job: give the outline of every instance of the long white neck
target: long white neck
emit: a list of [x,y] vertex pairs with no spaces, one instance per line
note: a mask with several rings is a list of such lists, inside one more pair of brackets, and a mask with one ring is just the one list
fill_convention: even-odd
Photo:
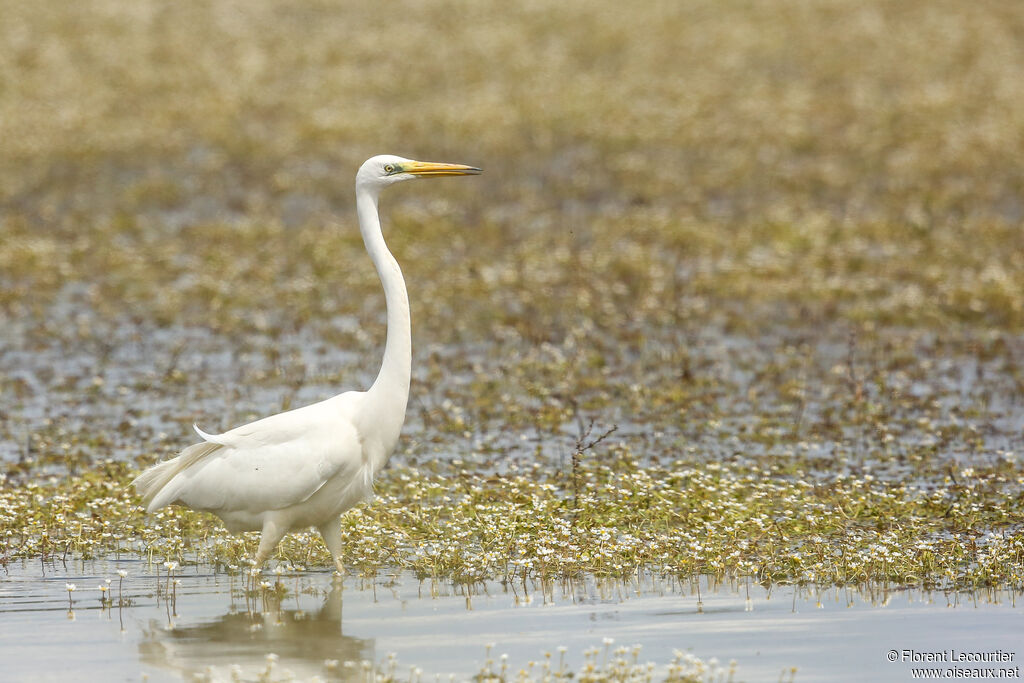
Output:
[[356,191],[357,214],[361,233],[366,249],[374,264],[384,290],[387,314],[386,344],[381,368],[367,395],[359,426],[364,438],[371,436],[379,440],[389,455],[397,441],[405,417],[411,377],[411,322],[408,295],[401,269],[387,247],[382,234],[377,205],[377,192],[357,184]]

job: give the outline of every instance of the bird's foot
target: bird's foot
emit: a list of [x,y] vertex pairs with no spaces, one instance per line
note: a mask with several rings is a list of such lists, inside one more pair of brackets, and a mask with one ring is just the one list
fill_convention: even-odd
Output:
[[345,574],[344,566],[340,556],[335,558],[335,568],[334,576],[338,578],[344,578]]

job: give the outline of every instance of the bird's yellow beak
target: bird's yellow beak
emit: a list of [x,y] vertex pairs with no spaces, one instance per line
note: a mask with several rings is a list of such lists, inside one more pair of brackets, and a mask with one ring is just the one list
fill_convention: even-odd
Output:
[[465,165],[445,163],[412,161],[413,162],[403,163],[401,167],[402,172],[418,176],[437,176],[470,175],[480,174],[482,169]]

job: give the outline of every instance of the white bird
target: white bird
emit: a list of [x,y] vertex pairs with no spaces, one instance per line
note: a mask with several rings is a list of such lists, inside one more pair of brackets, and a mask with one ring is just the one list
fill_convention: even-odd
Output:
[[147,468],[133,482],[149,513],[174,503],[218,515],[231,533],[261,530],[261,540],[254,560],[260,567],[287,532],[315,526],[320,532],[339,572],[342,572],[340,514],[371,496],[374,476],[381,469],[396,446],[405,417],[411,376],[411,324],[407,289],[399,266],[384,242],[378,212],[378,197],[383,188],[404,180],[424,177],[479,174],[479,168],[456,164],[420,162],[389,155],[370,157],[357,171],[355,184],[357,213],[361,235],[383,286],[387,313],[386,343],[381,368],[369,391],[348,391],[317,403],[264,418],[220,434],[208,434],[195,427],[203,441],[187,448],[174,458]]

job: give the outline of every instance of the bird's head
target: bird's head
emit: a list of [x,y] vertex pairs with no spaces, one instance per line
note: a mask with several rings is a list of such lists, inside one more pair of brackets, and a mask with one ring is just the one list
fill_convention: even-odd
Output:
[[483,172],[479,168],[458,164],[416,161],[392,155],[379,155],[371,158],[363,163],[356,175],[356,185],[378,190],[394,183],[415,178],[457,175],[473,175]]

